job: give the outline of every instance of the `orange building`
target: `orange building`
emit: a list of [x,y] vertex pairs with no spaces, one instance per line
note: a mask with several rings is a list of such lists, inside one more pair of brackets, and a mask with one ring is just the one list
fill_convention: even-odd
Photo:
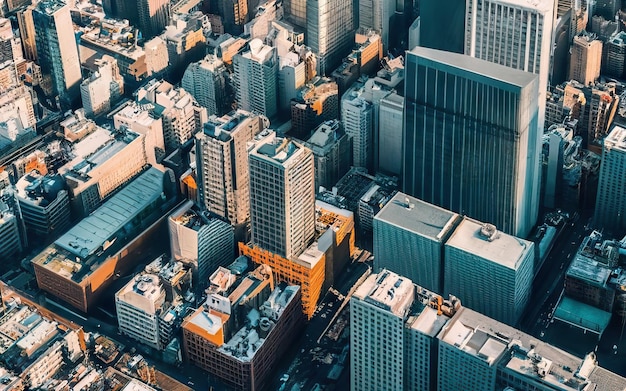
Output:
[[[151,167],[116,194],[90,215],[82,220],[31,260],[39,288],[59,298],[83,312],[87,312],[90,306],[113,280],[115,275],[125,274],[135,266],[133,252],[144,245],[150,243],[150,237],[158,232],[156,226],[149,227],[163,215],[163,189],[164,173]],[[139,237],[133,240],[140,233]]]

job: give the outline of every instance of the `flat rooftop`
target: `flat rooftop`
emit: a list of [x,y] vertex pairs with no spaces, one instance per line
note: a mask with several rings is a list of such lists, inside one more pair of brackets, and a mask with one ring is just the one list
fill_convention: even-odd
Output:
[[532,251],[532,242],[509,235],[499,231],[495,234],[495,238],[491,241],[480,233],[484,224],[475,220],[464,217],[444,246],[455,248],[473,254],[482,258],[512,269],[517,269],[519,261],[523,260],[529,251]]
[[416,47],[407,52],[406,63],[413,62],[430,67],[437,67],[447,72],[466,77],[471,74],[473,79],[478,80],[482,78],[489,80],[498,81],[511,86],[522,88],[536,82],[538,76],[534,74],[501,65],[477,58],[465,55],[422,47]]
[[413,302],[415,289],[411,280],[405,277],[402,277],[395,273],[387,270],[383,270],[379,273],[370,275],[358,288],[352,297],[374,305],[388,311],[394,315],[403,318],[410,309]]
[[421,312],[417,316],[410,320],[407,324],[410,329],[416,330],[426,335],[434,338],[442,329],[450,319],[450,318],[442,314],[438,316],[438,312],[436,309],[429,307],[424,307]]
[[402,193],[398,192],[380,211],[373,219],[390,224],[404,230],[409,231],[440,242],[455,226],[459,218],[458,214],[439,207]]
[[604,140],[604,150],[607,152],[611,151],[615,149],[621,152],[626,152],[626,128],[619,126],[615,126],[610,132],[608,136]]
[[611,276],[611,269],[604,264],[588,257],[578,252],[566,272],[566,278],[575,278],[589,283],[595,286],[604,287]]
[[575,300],[564,295],[554,311],[554,318],[566,323],[601,335],[608,326],[612,315],[611,313],[581,302]]

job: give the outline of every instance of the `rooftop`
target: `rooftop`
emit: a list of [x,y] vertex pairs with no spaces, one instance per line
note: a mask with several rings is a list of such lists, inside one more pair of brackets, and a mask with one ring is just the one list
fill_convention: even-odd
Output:
[[405,194],[398,192],[380,211],[375,217],[375,220],[381,221],[411,232],[439,241],[443,240],[447,233],[453,229],[459,219],[459,215],[455,213]]
[[402,277],[395,273],[387,270],[383,270],[379,273],[370,275],[358,288],[352,297],[371,304],[390,312],[394,315],[398,317],[404,318],[410,309],[414,298],[414,286],[411,280],[405,277]]
[[457,227],[446,243],[446,246],[459,249],[482,258],[512,269],[517,269],[520,261],[524,259],[528,252],[532,250],[532,242],[522,239],[497,231],[495,226],[488,224],[484,224],[472,219],[465,217]]
[[[465,74],[470,73],[474,75],[474,78],[481,77],[492,80],[496,80],[506,84],[521,88],[525,87],[533,83],[537,80],[537,76],[531,73],[515,69],[470,56],[427,48],[418,46],[407,52],[407,62],[414,61],[431,67],[437,63],[447,66],[446,71],[455,74]],[[526,3],[526,0],[512,0],[513,2]]]
[[102,253],[116,241],[118,232],[131,220],[162,195],[162,189],[163,173],[155,168],[150,168],[141,174],[112,197],[90,215],[78,223],[51,245],[47,247],[31,261],[34,263],[44,267],[66,278],[80,280],[94,268],[94,266],[103,260]]
[[623,153],[626,152],[626,129],[620,126],[614,126],[610,133],[604,140],[604,146],[605,154],[615,149]]
[[305,148],[297,143],[286,138],[276,137],[266,142],[258,144],[250,154],[252,156],[262,157],[264,159],[280,165],[285,165],[293,155],[294,156],[299,151],[303,150]]
[[566,272],[566,278],[574,278],[585,281],[599,287],[604,287],[606,284],[611,274],[611,269],[606,265],[588,257],[580,253],[577,253]]

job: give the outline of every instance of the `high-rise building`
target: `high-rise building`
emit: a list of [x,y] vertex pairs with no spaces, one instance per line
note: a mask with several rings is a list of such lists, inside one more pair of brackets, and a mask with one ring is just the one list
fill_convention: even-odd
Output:
[[612,36],[605,44],[606,47],[604,57],[602,64],[603,72],[606,72],[607,76],[622,78],[624,74],[626,55],[626,32],[621,32],[622,31]]
[[54,94],[59,96],[64,105],[69,106],[73,100],[79,96],[79,86],[82,78],[76,40],[74,36],[74,31],[70,13],[70,7],[59,0],[49,0],[38,3],[32,13],[34,27],[38,61],[43,74],[49,76],[52,82],[52,90]]
[[23,53],[25,58],[29,60],[36,61],[37,59],[37,53],[36,38],[33,16],[33,12],[36,5],[31,4],[16,13],[19,28],[20,36],[23,47]]
[[[465,12],[465,54],[474,57],[498,64],[536,74],[539,78],[538,91],[539,113],[537,120],[538,131],[531,130],[528,140],[529,153],[526,157],[530,160],[525,165],[532,166],[529,177],[532,182],[531,186],[534,190],[524,195],[533,209],[527,213],[529,226],[524,229],[529,229],[535,222],[540,201],[539,197],[541,184],[541,163],[540,154],[545,118],[545,104],[549,81],[552,50],[552,38],[555,0],[522,1],[514,0],[467,0]],[[499,224],[505,232],[510,232],[505,225]],[[522,232],[515,233],[524,236]]]
[[615,126],[604,141],[595,211],[594,220],[595,225],[615,234],[622,234],[626,228],[626,129],[620,126]]
[[425,288],[435,292],[443,292],[443,277],[445,268],[443,256],[444,244],[462,218],[457,214],[399,192],[374,216],[373,225],[374,270],[378,271],[384,268],[410,278],[413,282]]
[[356,167],[362,167],[370,169],[373,162],[372,156],[373,152],[372,133],[374,120],[372,104],[363,97],[364,87],[363,83],[357,83],[344,94],[341,99],[341,119],[345,132],[352,138],[353,150],[353,165]]
[[337,83],[326,77],[315,77],[310,83],[302,87],[297,93],[296,98],[291,100],[291,119],[292,125],[290,133],[293,137],[303,140],[308,139],[311,135],[313,130],[323,122],[330,120],[337,119],[339,115],[339,100]]
[[221,0],[217,2],[219,14],[222,16],[224,32],[237,36],[240,35],[243,31],[244,26],[249,20],[248,0]]
[[159,315],[165,305],[166,299],[166,293],[157,275],[149,274],[144,274],[136,276],[115,294],[116,313],[120,332],[142,343],[155,349],[161,349],[159,335]]
[[[22,220],[17,218],[19,217],[19,209],[13,199],[14,195],[0,191],[2,197],[0,197],[0,260],[7,260],[24,250],[24,239],[22,236],[24,230]],[[7,200],[10,196],[11,200]]]
[[349,137],[344,131],[340,122],[337,119],[326,121],[319,126],[305,144],[313,152],[315,163],[315,186],[316,192],[320,186],[329,189],[336,184],[338,180],[346,174],[351,164],[351,142]]
[[532,242],[499,232],[495,226],[479,222],[465,217],[452,234],[445,244],[445,264],[443,292],[462,298],[464,305],[501,322],[514,325],[518,322],[529,301],[534,273],[534,246]]
[[162,118],[153,116],[148,108],[149,105],[141,105],[136,102],[130,102],[119,109],[113,116],[115,129],[119,130],[125,128],[145,137],[144,146],[148,163],[153,166],[158,166],[165,152],[165,145]]
[[151,38],[162,33],[162,32],[169,23],[170,15],[170,0],[140,0],[136,2],[137,6],[138,26],[145,39]]
[[219,219],[207,215],[195,209],[192,201],[188,201],[169,215],[168,224],[172,257],[176,260],[189,265],[194,274],[195,284],[201,291],[207,287],[209,276],[220,266],[225,266],[231,263],[234,257],[234,237],[233,228],[227,223]]
[[[466,8],[466,0],[424,0],[419,3],[419,46],[440,50],[458,53],[464,53],[464,43]],[[441,28],[441,26],[446,26],[446,28]],[[409,50],[413,48],[409,46]]]
[[402,137],[404,98],[395,92],[393,92],[380,100],[378,119],[378,133],[373,137],[378,140],[377,147],[378,151],[374,151],[375,171],[400,176],[402,172]]
[[354,41],[353,2],[344,0],[306,0],[306,36],[307,44],[318,57],[317,68],[318,75],[328,75],[340,64],[342,59],[349,53]]
[[252,244],[288,259],[297,258],[309,245],[315,235],[315,199],[314,176],[314,159],[312,151],[293,141],[279,137],[260,143],[250,152],[249,159],[250,185],[250,207]]
[[236,98],[239,108],[272,118],[278,113],[278,62],[276,49],[263,43],[260,39],[255,39],[249,42],[249,49],[238,54],[233,57],[234,76],[233,77],[236,90]]
[[208,116],[215,115],[220,116],[226,113],[229,107],[229,97],[227,93],[227,86],[228,72],[222,61],[214,56],[209,54],[201,61],[190,64],[187,68],[182,78],[181,86],[193,96],[200,105],[206,108]]
[[99,69],[81,83],[80,88],[82,102],[86,115],[91,116],[97,116],[104,113],[108,113],[111,108],[124,93],[124,86],[123,79],[119,72],[117,61],[112,56],[105,55],[101,58],[95,60],[95,65]]
[[370,29],[379,33],[382,39],[383,51],[386,52],[389,48],[389,42],[392,17],[396,11],[396,0],[362,0],[358,2],[358,16],[359,28],[367,30]]
[[363,283],[358,286],[350,301],[350,348],[351,352],[350,367],[351,391],[382,390],[433,390],[437,377],[437,335],[443,329],[460,306],[458,299],[443,300],[441,296],[416,285],[408,278],[384,269],[377,274],[370,275]]
[[[269,132],[262,133],[269,125],[267,118],[241,110],[221,117],[211,116],[204,125],[202,131],[196,134],[196,155],[197,179],[200,204],[210,212],[223,218],[236,227],[246,225],[250,218],[250,204],[248,156],[249,143],[253,142],[257,135],[261,138],[269,135]],[[244,240],[245,236],[241,238],[238,232],[237,238]]]
[[585,85],[593,84],[600,76],[602,53],[602,42],[595,38],[594,34],[582,34],[574,37],[571,54],[569,80],[574,79]]
[[403,191],[420,199],[459,213],[499,226],[504,232],[524,238],[535,223],[538,215],[540,184],[539,177],[541,145],[535,141],[540,138],[537,123],[537,76],[472,57],[419,47],[406,53],[405,114],[403,161]]

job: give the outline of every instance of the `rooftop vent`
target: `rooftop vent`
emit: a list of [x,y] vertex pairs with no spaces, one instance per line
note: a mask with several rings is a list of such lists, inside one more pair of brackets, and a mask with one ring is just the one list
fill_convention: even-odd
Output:
[[490,242],[498,238],[498,232],[495,225],[486,223],[481,226],[480,232],[480,236]]

